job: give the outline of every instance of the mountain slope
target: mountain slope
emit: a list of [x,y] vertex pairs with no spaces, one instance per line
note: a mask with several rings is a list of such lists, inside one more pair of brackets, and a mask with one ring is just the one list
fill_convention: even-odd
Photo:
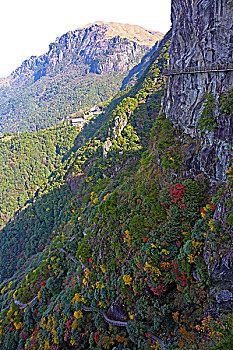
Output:
[[[53,275],[47,274],[47,268],[44,264],[44,253],[49,250],[46,246],[51,239],[55,239],[51,247],[52,251],[61,254],[60,260],[64,266],[58,273],[57,287],[64,285],[63,294],[68,303],[70,278],[74,271],[76,258],[75,250],[71,253],[67,251],[66,242],[76,250],[80,242],[79,252],[83,250],[83,234],[77,231],[76,224],[79,220],[79,212],[83,210],[87,211],[92,205],[92,200],[96,204],[95,193],[104,197],[121,183],[128,171],[133,170],[140,160],[141,154],[148,144],[148,134],[153,124],[154,115],[159,111],[159,100],[162,94],[163,79],[159,78],[164,62],[167,62],[168,36],[165,42],[161,46],[154,63],[147,71],[138,84],[128,93],[124,92],[122,97],[118,96],[116,100],[121,99],[121,104],[112,101],[107,108],[107,124],[103,122],[101,127],[97,131],[84,145],[71,155],[67,162],[50,177],[49,181],[41,185],[37,198],[19,216],[15,217],[14,222],[9,223],[2,233],[1,248],[4,253],[4,260],[1,264],[2,276],[11,275],[12,282],[10,286],[15,287],[22,278],[29,278],[31,288],[26,291],[22,280],[22,288],[15,301],[21,311],[21,306],[38,293],[37,288],[44,285],[44,281]],[[22,314],[20,310],[16,322],[22,335],[21,340],[5,339],[5,331],[1,334],[4,339],[3,344],[14,349],[17,343],[22,347],[30,332],[29,328],[25,325],[23,333],[20,324]],[[113,155],[108,154],[108,159],[103,158],[103,149],[106,149],[106,140],[109,128],[113,133],[111,138],[115,143],[111,151]],[[123,130],[116,129],[116,121],[119,114],[123,119],[126,113],[129,119]],[[72,348],[74,344],[62,337],[61,342],[61,347]],[[98,206],[93,206],[93,212],[88,220],[92,220]],[[5,305],[5,293],[3,288],[1,306]],[[37,287],[33,287],[35,278],[34,273],[38,274]],[[7,261],[7,252],[10,248],[12,258]],[[88,348],[86,336],[84,342],[82,346]],[[40,343],[44,346],[48,342],[41,339]],[[73,193],[68,191],[67,182],[71,187]],[[144,103],[148,96],[148,108]],[[159,77],[155,84],[155,77]],[[71,186],[76,182],[76,187]],[[8,324],[6,319],[3,324]],[[63,281],[63,277],[69,279]],[[16,272],[13,277],[14,268]],[[56,247],[52,248],[55,242]],[[44,251],[40,252],[44,246]],[[23,334],[27,334],[26,339]]]
[[74,31],[68,32],[51,44],[47,53],[38,57],[32,57],[26,61],[7,78],[0,81],[0,131],[23,131],[28,130],[32,131],[50,126],[65,118],[79,109],[96,104],[109,99],[120,89],[122,81],[129,71],[150,49],[159,40],[163,37],[162,33],[149,31],[140,27],[115,23],[96,22]]
[[[1,264],[2,278],[0,300],[1,306],[0,349],[151,349],[231,349],[233,334],[232,293],[232,224],[233,161],[229,162],[221,181],[209,171],[209,162],[200,167],[200,156],[207,139],[212,138],[214,126],[216,134],[223,132],[220,124],[213,125],[211,118],[215,112],[221,120],[229,120],[233,114],[233,90],[225,91],[218,104],[214,103],[212,94],[201,99],[200,131],[196,134],[188,133],[182,117],[176,125],[165,113],[166,99],[172,89],[171,78],[165,79],[162,69],[167,68],[171,33],[167,33],[154,53],[148,66],[133,87],[118,93],[112,100],[105,104],[103,114],[84,127],[58,169],[41,185],[36,200],[1,232],[1,250],[4,260]],[[187,3],[193,15],[196,10],[197,2]],[[183,85],[188,81],[183,75],[179,78]],[[182,6],[183,11],[181,19],[189,16]],[[173,11],[180,0],[173,0]],[[222,2],[217,2],[223,15]],[[12,249],[15,259],[9,260]],[[227,283],[221,288],[222,279]],[[172,40],[176,38],[174,29]]]
[[14,216],[17,211],[24,207],[27,202],[32,200],[41,183],[48,179],[50,175],[64,160],[65,155],[74,145],[75,139],[81,129],[67,125],[59,125],[50,129],[33,133],[23,133],[19,135],[11,135],[0,139],[0,171],[1,175],[0,182],[0,228]]

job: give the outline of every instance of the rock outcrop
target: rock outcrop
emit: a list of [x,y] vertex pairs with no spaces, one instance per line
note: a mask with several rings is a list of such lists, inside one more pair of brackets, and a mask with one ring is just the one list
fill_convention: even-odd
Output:
[[[233,71],[192,73],[184,74],[172,74],[168,75],[165,93],[163,100],[163,110],[176,126],[194,138],[185,152],[183,166],[187,172],[192,176],[202,173],[209,177],[211,183],[216,185],[227,181],[227,170],[232,155],[233,127],[233,115],[221,110],[221,97],[228,93],[233,86]],[[182,70],[188,67],[201,67],[214,65],[233,64],[233,0],[172,0],[172,40],[170,50],[170,69]],[[233,307],[233,276],[232,272],[233,262],[233,252],[232,248],[233,232],[226,232],[229,238],[227,244],[222,242],[217,248],[212,247],[210,236],[206,238],[204,257],[207,265],[212,286],[209,292],[209,296],[212,301],[212,313],[217,312],[218,308],[228,309]],[[221,224],[223,231],[226,224],[226,213],[232,209],[232,194],[229,188],[223,195],[215,211],[214,218]],[[214,103],[212,113],[213,128],[211,124],[209,129],[201,129],[200,122],[204,110],[203,95],[213,96]]]
[[[157,32],[149,31],[140,27],[113,23],[96,22],[65,34],[49,45],[49,51],[44,55],[37,57],[33,56],[28,60],[24,61],[23,64],[12,73],[12,77],[16,78],[21,75],[33,71],[35,80],[39,79],[49,71],[54,69],[63,62],[68,64],[81,62],[89,66],[90,72],[100,74],[108,74],[114,72],[125,72],[132,68],[138,60],[143,55],[159,40],[163,37],[163,33]],[[132,34],[133,29],[134,37]]]
[[[225,115],[221,117],[219,105],[219,97],[230,90],[233,85],[233,71],[226,72],[216,72],[170,75],[167,80],[166,90],[163,102],[163,108],[165,113],[175,124],[179,126],[187,133],[200,138],[201,131],[199,127],[199,122],[201,114],[203,110],[203,96],[207,94],[212,93],[215,99],[216,106],[213,117],[216,127],[214,131],[206,133],[206,137],[202,137],[203,143],[201,146],[199,156],[199,163],[200,169],[210,177],[212,181],[222,182],[226,180],[226,172],[230,157],[231,149],[230,143],[233,141],[233,123],[232,116]],[[233,10],[233,1],[227,0],[188,0],[184,1],[178,0],[172,0],[172,21],[173,25],[172,34],[172,39],[170,51],[170,69],[184,69],[188,67],[196,67],[209,66],[213,64],[232,63],[233,59],[233,26],[232,22]],[[219,159],[215,164],[213,169],[212,164],[215,159]]]

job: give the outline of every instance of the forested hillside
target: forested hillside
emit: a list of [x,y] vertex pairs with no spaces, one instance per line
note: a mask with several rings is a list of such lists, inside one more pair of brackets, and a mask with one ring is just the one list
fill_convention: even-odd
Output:
[[[167,97],[171,88],[162,72],[168,67],[172,33],[168,32],[152,56],[149,64],[134,86],[120,92],[111,100],[104,104],[103,113],[78,133],[64,126],[37,133],[21,135],[21,143],[46,135],[56,135],[61,151],[54,152],[54,162],[44,164],[43,157],[50,158],[50,142],[43,141],[45,156],[39,146],[41,170],[40,174],[47,171],[46,179],[39,178],[35,184],[36,195],[1,231],[0,339],[0,349],[165,349],[170,350],[187,349],[231,349],[233,336],[232,292],[230,281],[223,291],[220,284],[210,275],[214,268],[220,268],[221,257],[229,256],[223,262],[227,270],[222,270],[225,280],[231,281],[232,269],[231,251],[233,216],[233,158],[230,162],[223,181],[213,181],[214,175],[204,163],[204,149],[210,147],[206,140],[212,132],[213,110],[217,115],[215,135],[221,134],[220,120],[233,120],[233,89],[224,92],[218,102],[211,93],[202,96],[197,134],[186,133],[182,124],[173,122],[164,112]],[[1,141],[11,145],[19,136]],[[64,137],[69,131],[68,145]],[[9,172],[9,184],[13,175]],[[218,160],[213,159],[212,168]]]
[[30,133],[24,133],[16,135],[12,134],[6,134],[0,141],[0,170],[1,174],[0,189],[0,197],[1,227],[13,216],[13,214],[24,206],[26,202],[32,200],[37,192],[41,184],[48,180],[51,173],[59,166],[66,154],[74,145],[74,141],[79,131],[76,127],[61,125],[42,132]]

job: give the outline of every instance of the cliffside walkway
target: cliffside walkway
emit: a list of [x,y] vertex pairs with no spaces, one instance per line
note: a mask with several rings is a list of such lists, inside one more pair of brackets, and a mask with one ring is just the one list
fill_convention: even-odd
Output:
[[214,64],[207,66],[200,67],[196,66],[195,67],[191,67],[172,69],[164,69],[163,73],[163,76],[168,76],[175,75],[199,73],[214,72],[222,72],[233,71],[233,63],[228,63],[224,64]]

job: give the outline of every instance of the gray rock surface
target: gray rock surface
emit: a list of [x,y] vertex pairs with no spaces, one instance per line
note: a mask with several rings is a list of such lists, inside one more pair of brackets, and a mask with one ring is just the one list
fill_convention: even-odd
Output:
[[[184,152],[182,170],[183,176],[194,177],[200,174],[204,174],[210,179],[210,183],[214,186],[226,182],[227,178],[226,172],[232,157],[233,127],[233,115],[220,114],[220,97],[233,87],[233,71],[226,72],[207,72],[187,74],[168,75],[164,97],[162,102],[163,110],[173,123],[190,136],[194,137]],[[170,50],[170,69],[183,69],[189,67],[199,67],[222,63],[233,63],[233,0],[172,0],[172,40]],[[217,248],[213,248],[209,236],[206,237],[204,256],[212,285],[209,291],[209,295],[212,299],[211,309],[214,314],[220,309],[230,310],[233,306],[233,232],[228,229],[225,233],[226,219],[233,206],[233,194],[230,188],[226,189],[216,208],[213,219],[219,222],[225,235],[229,239],[219,243]],[[214,95],[216,107],[213,112],[213,116],[216,126],[213,130],[201,130],[199,126],[200,117],[203,110],[203,95],[210,93]]]
[[[226,172],[232,153],[232,149],[230,144],[233,140],[233,120],[232,116],[220,116],[219,109],[219,97],[233,87],[233,71],[227,72],[215,72],[172,75],[167,78],[166,90],[163,101],[163,108],[165,113],[174,123],[182,128],[187,133],[200,139],[201,133],[199,126],[199,121],[203,108],[203,95],[213,92],[216,102],[215,118],[217,125],[216,131],[211,133],[207,132],[200,140],[201,144],[198,162],[200,171],[204,172],[213,181],[222,182],[226,180]],[[170,68],[173,69],[200,66],[207,66],[217,63],[233,63],[233,0],[172,0],[172,20],[173,24],[172,35],[172,39],[170,51]]]
[[[105,37],[108,30],[108,24],[94,24],[87,27],[68,32],[49,45],[49,51],[45,54],[39,57],[33,56],[28,60],[24,61],[21,66],[12,73],[12,77],[15,78],[19,77],[23,74],[29,74],[33,72],[36,80],[45,75],[48,70],[53,70],[58,65],[63,62],[69,65],[69,64],[80,63],[80,59],[85,64],[89,65],[90,72],[100,74],[109,74],[113,72],[118,72],[125,73],[137,63],[139,58],[149,50],[149,47],[132,41],[126,38],[122,38],[118,36],[111,38]],[[41,65],[42,69],[38,69]]]
[[103,158],[106,158],[109,151],[112,145],[112,143],[110,139],[108,139],[104,142],[103,147]]

